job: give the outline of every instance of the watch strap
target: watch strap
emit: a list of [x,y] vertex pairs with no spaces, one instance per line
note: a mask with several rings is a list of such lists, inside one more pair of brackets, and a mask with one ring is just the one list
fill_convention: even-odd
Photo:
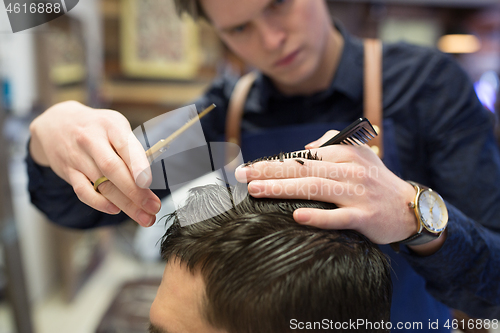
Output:
[[425,244],[433,240],[437,239],[440,235],[442,233],[431,233],[424,228],[423,229],[420,233],[418,233],[413,235],[406,239],[399,242],[400,244],[411,245],[418,245]]

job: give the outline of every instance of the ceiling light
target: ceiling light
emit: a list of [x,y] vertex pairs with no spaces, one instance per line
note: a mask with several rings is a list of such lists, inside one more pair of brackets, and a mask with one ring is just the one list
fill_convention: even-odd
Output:
[[481,48],[481,44],[479,40],[476,36],[468,34],[449,34],[441,37],[438,41],[438,47],[442,52],[449,53],[472,53],[476,52]]

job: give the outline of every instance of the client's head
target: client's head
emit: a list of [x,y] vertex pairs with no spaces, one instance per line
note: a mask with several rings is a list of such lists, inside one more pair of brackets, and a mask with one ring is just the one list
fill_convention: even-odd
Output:
[[[332,204],[303,200],[256,199],[248,196],[234,206],[231,191],[224,186],[211,185],[192,189],[186,205],[171,216],[174,221],[162,241],[162,256],[167,262],[162,282],[151,310],[151,332],[179,333],[212,332],[243,333],[276,333],[291,332],[310,324],[309,332],[335,331],[335,323],[361,319],[372,322],[389,321],[392,289],[389,264],[382,252],[365,237],[352,230],[324,230],[295,223],[292,214],[295,209],[302,207],[334,209]],[[189,220],[202,222],[189,224]]]

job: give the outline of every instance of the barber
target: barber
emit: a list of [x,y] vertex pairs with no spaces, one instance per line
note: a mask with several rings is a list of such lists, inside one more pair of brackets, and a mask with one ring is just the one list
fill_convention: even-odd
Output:
[[[384,143],[383,163],[368,147],[332,146],[318,149],[325,137],[306,147],[315,148],[324,161],[305,161],[304,166],[294,161],[260,163],[237,170],[239,179],[247,177],[251,195],[276,197],[283,193],[300,198],[318,199],[335,203],[341,208],[331,211],[298,210],[294,215],[297,222],[328,228],[348,228],[360,231],[377,244],[397,243],[402,251],[398,254],[386,247],[398,274],[392,312],[395,320],[407,318],[427,322],[429,318],[449,318],[449,311],[441,302],[480,317],[500,317],[499,263],[500,243],[500,157],[488,115],[479,102],[465,73],[449,58],[435,51],[402,44],[384,45],[383,63]],[[332,128],[340,129],[362,115],[363,103],[363,45],[338,25],[332,25],[325,1],[293,0],[238,2],[230,0],[179,1],[175,4],[182,10],[200,9],[213,25],[223,41],[237,54],[260,71],[248,95],[242,125],[242,151],[246,160],[276,153],[275,148],[285,151],[297,150]],[[160,207],[160,200],[148,187],[151,181],[147,159],[138,141],[130,138],[131,129],[127,120],[117,112],[109,110],[95,110],[75,102],[64,102],[50,108],[32,123],[28,162],[32,201],[56,223],[76,228],[85,228],[118,223],[127,215],[143,226],[151,226]],[[422,223],[411,206],[418,206],[417,193],[426,190],[427,185],[442,196],[449,216],[445,230],[425,244],[416,245],[412,242]],[[201,121],[208,142],[224,140],[226,112],[236,79],[222,76],[197,102],[198,110],[214,102],[218,107]],[[359,177],[357,171],[368,171],[377,169],[377,175]],[[303,184],[316,186],[315,191],[303,194]],[[357,186],[364,191],[362,195],[354,195]],[[110,180],[94,186],[103,176]],[[421,234],[418,239],[430,239],[427,234]],[[414,186],[405,180],[417,181]]]

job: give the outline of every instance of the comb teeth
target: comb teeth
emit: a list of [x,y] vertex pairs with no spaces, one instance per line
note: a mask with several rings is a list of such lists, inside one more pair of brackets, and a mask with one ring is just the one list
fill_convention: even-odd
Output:
[[325,143],[320,147],[336,144],[359,145],[365,144],[376,136],[377,134],[370,123],[366,118],[360,118],[354,122],[347,127]]
[[358,133],[353,133],[353,135],[357,140],[363,144],[365,144],[367,142],[363,136],[362,136]]
[[370,140],[364,133],[363,134],[361,130],[356,133],[355,134],[358,139],[364,143],[365,143]]
[[368,139],[374,138],[377,134],[377,133],[373,131],[373,132],[370,131],[363,127],[360,132],[364,134],[364,135],[368,137]]
[[350,142],[351,145],[358,145],[360,144],[356,142],[352,137],[352,136],[348,138],[345,139],[349,142]]

